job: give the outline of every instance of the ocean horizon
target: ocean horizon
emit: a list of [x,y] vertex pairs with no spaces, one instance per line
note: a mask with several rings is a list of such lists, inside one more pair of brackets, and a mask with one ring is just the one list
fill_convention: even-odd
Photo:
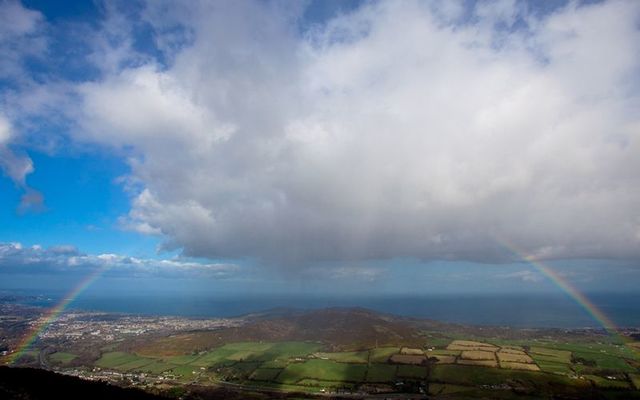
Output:
[[[280,308],[290,308],[308,310],[335,307],[360,307],[383,313],[461,324],[497,326],[508,326],[516,328],[598,328],[602,326],[586,310],[569,297],[561,294],[476,294],[456,295],[434,294],[427,295],[345,296],[293,295],[194,295],[176,294],[156,295],[128,293],[117,295],[88,292],[73,300],[66,309],[73,310],[94,311],[148,315],[211,318],[234,317]],[[640,294],[595,293],[588,296],[594,305],[619,327],[640,327]],[[18,303],[44,307],[53,307],[64,297],[64,293],[52,291],[13,290],[3,292],[25,297],[16,299]]]

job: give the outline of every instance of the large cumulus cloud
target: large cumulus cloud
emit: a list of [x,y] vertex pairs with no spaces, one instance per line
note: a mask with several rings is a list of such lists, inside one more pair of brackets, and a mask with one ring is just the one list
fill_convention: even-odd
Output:
[[640,258],[640,31],[640,3],[616,1],[585,5],[572,3],[545,14],[523,2],[481,2],[472,9],[451,3],[373,2],[314,26],[299,23],[303,10],[280,2],[149,3],[142,16],[154,34],[158,56],[139,56],[128,43],[96,49],[96,60],[118,60],[99,79],[76,86],[79,103],[67,112],[74,121],[73,139],[127,150],[132,168],[130,179],[137,191],[125,224],[147,233],[162,234],[168,249],[182,248],[186,256],[252,258],[277,265],[300,265],[318,262],[405,257],[498,261],[510,258],[499,243],[504,238],[539,258]]

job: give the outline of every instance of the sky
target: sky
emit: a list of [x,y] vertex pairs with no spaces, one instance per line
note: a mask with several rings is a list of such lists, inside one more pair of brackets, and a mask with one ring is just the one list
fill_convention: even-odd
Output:
[[637,292],[640,282],[640,5],[639,1],[268,1],[0,1],[0,289],[68,287],[97,269],[116,284],[170,288],[178,281],[188,290],[223,292],[414,293],[502,293],[558,290],[526,259],[548,264],[579,290]]

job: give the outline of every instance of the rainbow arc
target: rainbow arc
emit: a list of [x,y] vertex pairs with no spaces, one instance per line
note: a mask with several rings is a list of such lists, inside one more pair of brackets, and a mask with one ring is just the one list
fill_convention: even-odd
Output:
[[496,238],[497,242],[512,253],[518,258],[532,266],[572,299],[596,322],[610,335],[624,343],[625,341],[619,331],[619,327],[596,305],[565,278],[544,262],[528,254],[509,241],[503,238]]
[[[572,284],[548,265],[523,251],[507,240],[501,238],[496,241],[522,260],[528,263],[545,276],[572,299],[612,336],[624,343],[625,341],[615,323],[601,310]],[[9,356],[9,364],[15,363],[31,348],[37,339],[52,323],[58,319],[61,313],[82,293],[105,272],[106,268],[100,268],[88,275],[66,295],[39,320],[19,344],[16,351]]]
[[100,268],[85,277],[54,306],[45,313],[25,336],[17,347],[17,350],[9,356],[8,364],[12,364],[19,360],[32,346],[37,339],[52,323],[58,319],[61,313],[82,293],[105,272],[108,268]]

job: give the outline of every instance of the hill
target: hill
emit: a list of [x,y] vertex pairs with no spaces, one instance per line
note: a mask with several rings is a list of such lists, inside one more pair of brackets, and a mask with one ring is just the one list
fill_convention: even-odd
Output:
[[186,354],[218,346],[235,341],[316,341],[326,343],[329,350],[335,351],[364,349],[377,346],[398,345],[421,345],[424,341],[424,330],[408,319],[386,315],[363,309],[343,308],[330,308],[303,312],[278,310],[277,312],[250,316],[251,321],[244,326],[212,331],[202,331],[157,338],[153,340],[146,338],[138,342],[132,342],[132,349],[141,354],[156,354],[171,355]]

